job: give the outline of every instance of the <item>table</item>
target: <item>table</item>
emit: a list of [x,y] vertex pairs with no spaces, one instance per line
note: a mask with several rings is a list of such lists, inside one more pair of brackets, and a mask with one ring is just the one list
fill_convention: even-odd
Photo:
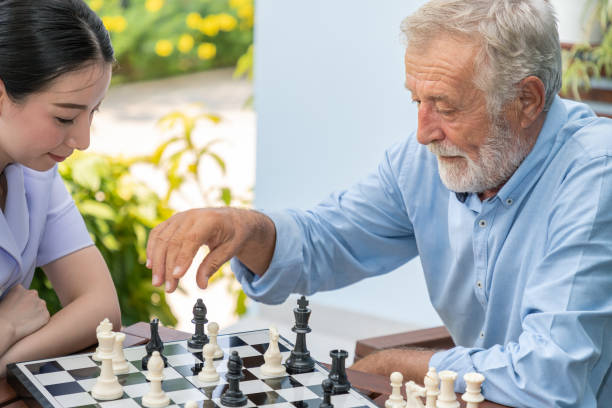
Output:
[[[388,377],[365,373],[349,369],[347,369],[347,376],[353,387],[357,389],[370,398],[380,407],[384,407],[384,403],[388,397],[391,391]],[[122,331],[126,334],[126,338],[124,342],[125,347],[136,345],[144,344],[149,341],[150,329],[149,323],[144,322],[140,322],[124,328]],[[0,408],[29,408],[17,395],[14,389],[4,379],[0,381]],[[159,331],[160,337],[164,342],[184,340],[191,337],[191,333],[184,332],[160,326]],[[480,406],[480,408],[504,408],[505,406],[485,401]],[[461,407],[465,407],[465,403],[459,399],[461,403]]]

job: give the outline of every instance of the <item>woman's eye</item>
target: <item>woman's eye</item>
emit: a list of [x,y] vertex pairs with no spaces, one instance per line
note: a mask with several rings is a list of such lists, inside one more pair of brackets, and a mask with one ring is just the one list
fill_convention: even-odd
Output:
[[64,124],[72,124],[74,120],[72,119],[68,119],[57,117],[56,118],[56,119],[59,123]]

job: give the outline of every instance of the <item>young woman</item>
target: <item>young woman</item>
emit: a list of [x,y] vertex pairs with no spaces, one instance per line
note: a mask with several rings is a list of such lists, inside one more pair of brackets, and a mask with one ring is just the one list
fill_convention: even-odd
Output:
[[[95,343],[95,328],[104,317],[110,318],[116,330],[120,328],[120,313],[116,292],[107,267],[100,253],[93,244],[82,218],[58,174],[57,165],[76,150],[86,149],[89,144],[91,121],[109,86],[114,57],[108,34],[99,18],[80,0],[0,0],[0,316],[0,375],[5,375],[6,363],[69,353]],[[50,318],[45,303],[36,292],[28,289],[36,266],[41,266],[51,282],[63,306],[62,310]]]

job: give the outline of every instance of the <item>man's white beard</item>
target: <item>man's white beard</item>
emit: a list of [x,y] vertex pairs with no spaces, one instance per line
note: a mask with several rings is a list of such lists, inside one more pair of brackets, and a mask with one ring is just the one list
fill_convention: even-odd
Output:
[[[428,145],[429,150],[437,156],[440,177],[443,183],[449,190],[457,192],[472,192],[479,193],[499,186],[510,178],[531,150],[532,145],[513,133],[508,123],[505,119],[498,118],[491,127],[491,134],[480,148],[478,161],[474,161],[464,152],[452,144],[443,145],[439,142],[433,142]],[[462,156],[464,160],[453,159],[449,161],[440,160],[439,156]]]

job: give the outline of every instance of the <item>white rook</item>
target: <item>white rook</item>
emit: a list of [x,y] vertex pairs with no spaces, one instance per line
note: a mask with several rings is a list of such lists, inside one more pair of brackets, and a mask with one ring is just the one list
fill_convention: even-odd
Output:
[[457,373],[449,370],[444,370],[439,373],[439,376],[441,384],[440,390],[440,394],[437,400],[437,408],[458,408],[460,405],[457,400],[456,395],[454,391],[454,383],[457,377]]
[[466,393],[462,394],[462,399],[467,402],[466,408],[478,408],[479,404],[484,400],[484,396],[481,393],[481,384],[484,382],[485,378],[481,373],[471,372],[464,375],[464,380],[466,383]]

